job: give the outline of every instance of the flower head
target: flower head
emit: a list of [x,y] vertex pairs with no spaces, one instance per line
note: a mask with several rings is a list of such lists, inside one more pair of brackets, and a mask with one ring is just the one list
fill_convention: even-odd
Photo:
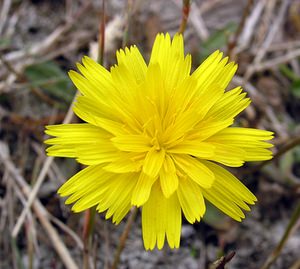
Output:
[[235,63],[228,63],[228,58],[222,58],[222,53],[217,51],[210,55],[191,75],[191,55],[184,56],[183,36],[176,34],[172,41],[169,34],[158,34],[154,43],[149,64],[147,65],[136,46],[117,51],[117,64],[108,71],[88,57],[84,57],[77,66],[81,74],[70,70],[70,77],[80,92],[74,105],[74,112],[87,123],[53,125],[47,127],[46,133],[54,137],[45,142],[51,146],[47,149],[48,155],[74,158],[87,167],[68,180],[58,191],[63,196],[69,196],[65,203],[75,203],[72,208],[76,212],[95,206],[98,212],[106,211],[106,218],[112,217],[113,223],[119,223],[133,206],[142,207],[142,228],[145,249],[162,248],[166,238],[171,248],[179,248],[182,212],[188,222],[200,221],[205,212],[205,198],[229,216],[238,221],[245,217],[242,210],[250,210],[248,204],[254,204],[256,197],[235,177],[219,164],[232,167],[242,166],[245,161],[258,161],[271,159],[272,155],[268,148],[273,145],[264,141],[272,139],[272,132],[248,128],[231,127],[236,116],[249,105],[250,101],[240,87],[224,92],[238,67]]

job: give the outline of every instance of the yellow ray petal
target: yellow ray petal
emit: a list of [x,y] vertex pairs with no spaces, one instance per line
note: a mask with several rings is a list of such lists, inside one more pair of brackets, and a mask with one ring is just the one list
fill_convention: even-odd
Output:
[[157,150],[153,148],[146,154],[146,155],[143,166],[143,172],[147,175],[153,178],[157,177],[158,174],[164,162],[165,158],[165,150],[163,149]]
[[201,158],[206,158],[211,157],[213,156],[215,147],[212,144],[204,142],[200,142],[197,140],[193,140],[187,141],[186,140],[182,142],[167,150],[167,151],[171,153],[186,154],[194,156]]
[[180,178],[180,181],[177,193],[180,204],[185,217],[190,223],[194,223],[196,220],[200,222],[200,218],[202,218],[204,214],[206,209],[202,192],[198,184],[187,178]]
[[178,248],[180,243],[181,217],[181,212],[179,202],[176,194],[171,195],[168,199],[164,197],[162,192],[158,183],[153,186],[150,198],[144,205],[142,209],[142,223],[143,237],[144,245],[146,250],[153,250],[156,244],[158,249],[160,249],[164,246],[165,238],[167,236],[168,243],[171,248]]
[[162,191],[165,197],[168,198],[177,190],[178,184],[178,177],[176,173],[176,168],[172,159],[167,155],[165,157],[165,161],[160,172],[159,177],[160,175],[160,182]]
[[67,196],[74,193],[78,193],[78,192],[82,195],[84,194],[89,187],[98,183],[101,185],[101,184],[105,184],[106,180],[107,180],[112,176],[111,173],[109,173],[102,169],[104,165],[98,165],[94,166],[90,166],[82,170],[76,174],[67,181],[59,188],[58,193],[62,196]]
[[167,33],[166,35],[158,34],[154,42],[151,54],[150,60],[150,64],[157,63],[160,65],[161,70],[163,79],[166,86],[166,91],[172,90],[182,81],[189,75],[191,66],[191,59],[189,55],[184,59],[183,39],[182,35],[175,35],[172,42],[169,34]]
[[125,47],[125,50],[120,50],[116,52],[117,60],[119,65],[125,65],[127,69],[131,71],[132,72],[132,76],[134,76],[136,83],[139,84],[143,81],[144,81],[147,68],[146,64],[144,60],[137,47],[136,46],[132,46],[129,48]]
[[208,160],[212,160],[223,164],[227,166],[235,167],[239,167],[243,165],[245,161],[246,154],[245,150],[239,147],[233,146],[229,144],[219,143],[217,143],[208,139],[208,140],[205,141],[211,144],[215,147],[214,154],[214,156],[212,157],[207,158]]
[[212,203],[226,214],[239,222],[244,217],[244,213],[238,208],[240,207],[245,210],[249,210],[250,209],[246,203],[250,204],[254,204],[257,200],[255,196],[235,177],[229,172],[223,168],[213,163],[209,162],[204,162],[209,168],[214,170],[216,178],[215,182],[211,189],[204,190],[204,196]]
[[222,197],[222,193],[218,191],[215,189],[212,190],[214,191],[210,191],[210,189],[204,189],[206,190],[202,190],[204,197],[215,206],[229,216],[235,220],[240,222],[245,216],[242,210],[234,203],[224,197]]
[[88,79],[76,72],[72,70],[68,72],[69,76],[76,87],[83,95],[88,96],[97,100],[99,99],[99,97],[93,89],[94,88],[92,84],[90,83]]
[[218,50],[216,50],[216,51],[209,55],[201,64],[198,68],[194,71],[193,76],[197,77],[199,76],[208,70],[209,66],[214,65],[219,62],[222,57],[222,53]]
[[[77,142],[75,141],[83,142],[87,140],[91,142],[98,139],[106,139],[111,137],[111,135],[104,130],[96,126],[89,124],[83,123],[79,123],[81,124],[64,124],[50,125],[46,126],[46,128],[45,133],[52,136],[56,136],[61,138],[61,139],[65,138],[64,144],[65,143],[67,143],[72,144]],[[55,143],[51,143],[52,139],[50,139],[45,141],[46,144],[56,144],[56,141]],[[79,139],[82,138],[81,140]]]
[[246,94],[247,93],[241,93],[241,89],[242,88],[238,87],[225,93],[223,95],[211,108],[206,115],[204,119],[213,118],[219,121],[227,120],[233,118],[246,108],[251,102],[249,98],[245,98]]
[[74,104],[75,107],[74,111],[75,113],[79,112],[78,116],[81,117],[81,114],[88,115],[90,116],[89,123],[91,123],[95,125],[96,123],[97,122],[93,121],[93,117],[98,118],[106,118],[114,121],[118,121],[121,122],[120,118],[124,117],[123,116],[127,117],[127,115],[122,111],[123,113],[120,112],[121,108],[120,108],[114,104],[110,103],[105,100],[101,100],[101,102],[92,98],[85,96],[79,96],[78,95]]
[[87,56],[82,57],[82,61],[86,69],[86,71],[83,75],[88,79],[90,80],[94,80],[99,84],[99,88],[96,89],[101,91],[107,93],[111,92],[112,88],[112,81],[110,72],[102,66]]
[[157,179],[157,177],[155,178],[150,177],[142,172],[141,171],[139,178],[135,187],[133,191],[131,201],[132,205],[134,205],[138,207],[144,204],[149,198],[152,186]]
[[132,192],[137,182],[138,178],[138,173],[125,173],[123,174],[119,174],[112,179],[109,183],[107,190],[102,195],[100,199],[97,207],[97,211],[102,212],[107,210],[106,219],[113,217],[113,222],[117,224],[121,221],[131,208],[131,198]]
[[54,145],[47,149],[48,156],[70,157],[74,157],[80,162],[87,165],[94,165],[114,160],[118,155],[118,153],[113,145],[110,141],[111,135],[104,130],[96,126],[82,123],[83,124],[63,124],[50,126],[46,126],[46,133],[53,136],[57,136],[55,138],[51,138],[45,141],[46,144]]
[[111,139],[111,140],[117,149],[124,151],[135,152],[145,152],[150,150],[151,146],[149,137],[147,137],[143,135],[120,135]]
[[219,51],[217,51],[211,55],[196,69],[192,75],[192,77],[198,81],[198,87],[201,93],[205,93],[205,92],[214,81],[215,79],[220,73],[223,69],[227,61],[227,59],[226,58],[222,60],[223,53]]
[[142,160],[145,158],[145,154],[143,152],[142,154],[138,153],[128,153],[120,152],[119,157],[115,160],[104,167],[105,170],[115,173],[122,173],[135,172],[139,172],[141,169],[143,162]]
[[221,130],[229,126],[233,123],[233,119],[229,119],[222,121],[217,121],[214,119],[210,118],[200,122],[199,124],[195,126],[193,130],[192,130],[186,135],[186,139],[188,140],[192,140],[203,141]]
[[[209,138],[206,142],[216,143],[219,145],[230,145],[235,148],[244,151],[243,158],[242,156],[241,160],[246,161],[252,161],[267,160],[272,158],[272,152],[267,149],[274,145],[263,141],[265,140],[269,140],[273,138],[273,133],[268,131],[260,130],[249,128],[244,128],[230,127],[232,128],[227,128],[217,133]],[[221,147],[224,148],[224,146]]]
[[173,158],[175,161],[176,165],[182,169],[184,173],[185,173],[200,186],[204,188],[210,188],[212,185],[214,181],[214,173],[206,166],[199,160],[195,158],[188,155],[183,155],[175,154],[174,153]]

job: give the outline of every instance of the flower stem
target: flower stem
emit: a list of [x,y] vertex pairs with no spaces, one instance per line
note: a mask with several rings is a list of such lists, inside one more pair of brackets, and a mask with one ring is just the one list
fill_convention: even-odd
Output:
[[262,269],[266,269],[270,268],[270,267],[280,254],[289,237],[296,226],[297,223],[300,218],[300,202],[299,202],[292,216],[284,234],[283,235],[280,241],[276,247],[270,255],[264,264],[261,268]]
[[133,222],[137,214],[138,210],[138,208],[137,207],[133,207],[131,210],[131,212],[129,217],[127,220],[126,225],[122,234],[120,238],[119,244],[115,254],[113,264],[111,268],[112,269],[117,269],[117,267],[119,263],[121,254],[125,246],[125,243],[128,237],[129,232],[131,228]]
[[190,6],[190,2],[192,1],[188,0],[183,0],[182,3],[183,3],[182,12],[182,18],[180,26],[178,32],[179,33],[183,34],[185,30],[187,24],[188,16],[189,18]]
[[83,233],[83,242],[84,246],[83,251],[83,267],[84,269],[88,269],[90,268],[89,263],[89,259],[92,242],[92,237],[94,225],[95,215],[96,210],[95,207],[93,208],[91,208],[86,211],[85,212],[84,220]]
[[[89,264],[89,259],[91,250],[92,242],[92,237],[95,219],[96,207],[88,209],[85,213],[85,217],[83,231],[83,242],[84,246],[83,253],[83,267],[84,269],[88,269],[90,267]],[[104,55],[105,33],[105,0],[102,0],[102,16],[99,23],[98,45],[98,60],[99,64],[103,64]]]
[[130,33],[129,32],[131,22],[133,13],[133,0],[128,0],[127,3],[127,17],[126,22],[127,20],[125,27],[122,42],[122,47],[124,48],[128,42]]

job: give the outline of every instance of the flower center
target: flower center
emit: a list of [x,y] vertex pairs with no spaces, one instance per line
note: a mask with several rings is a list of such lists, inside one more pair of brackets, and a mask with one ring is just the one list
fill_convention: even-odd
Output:
[[158,151],[161,149],[161,146],[157,137],[156,135],[152,140],[151,143],[154,149]]

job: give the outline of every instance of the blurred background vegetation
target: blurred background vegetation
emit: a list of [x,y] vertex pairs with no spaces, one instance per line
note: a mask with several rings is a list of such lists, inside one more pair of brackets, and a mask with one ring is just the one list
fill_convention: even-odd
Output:
[[[106,0],[104,10],[102,0],[0,0],[0,268],[56,268],[110,268],[125,224],[115,226],[98,214],[95,219],[94,231],[91,242],[87,242],[83,234],[86,218],[85,214],[73,214],[56,193],[59,185],[81,168],[74,160],[46,158],[44,148],[44,125],[78,120],[72,113],[70,107],[76,91],[66,73],[86,54],[97,60],[99,29],[103,17],[105,22],[104,66],[108,68],[115,63],[115,51],[127,44],[136,44],[148,60],[155,35],[159,32],[177,33],[182,17],[182,0],[159,1],[141,0]],[[234,250],[235,255],[228,264],[228,268],[284,268],[295,269],[300,268],[300,222],[299,218],[300,174],[300,1],[296,0],[192,0],[185,35],[185,51],[193,55],[193,69],[214,50],[219,49],[240,65],[230,87],[242,85],[252,100],[252,105],[238,117],[237,125],[275,131],[274,148],[275,159],[269,162],[249,164],[233,171],[258,197],[258,202],[242,223],[234,222],[209,205],[204,220],[192,226],[183,222],[181,249],[171,251],[167,247],[162,251],[145,252],[142,244],[139,214],[133,225],[120,258],[120,268],[225,268],[212,263],[223,255],[230,255]],[[25,211],[27,202],[33,204]]]

